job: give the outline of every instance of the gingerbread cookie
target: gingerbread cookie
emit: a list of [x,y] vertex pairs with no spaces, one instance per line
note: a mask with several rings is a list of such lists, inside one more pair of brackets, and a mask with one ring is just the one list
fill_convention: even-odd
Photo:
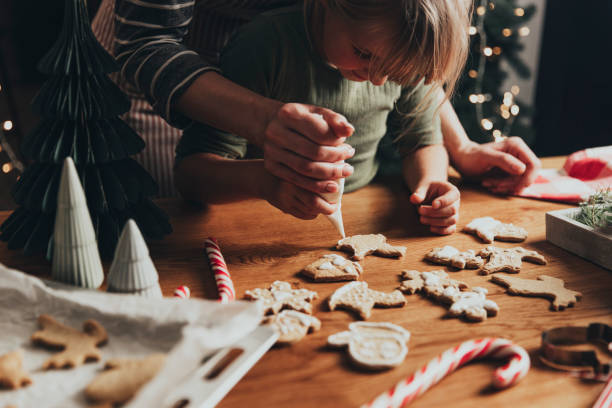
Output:
[[344,281],[357,280],[363,271],[361,265],[357,262],[349,260],[336,254],[327,254],[304,268],[301,272],[304,275],[310,278],[316,282],[327,282]]
[[23,354],[21,350],[16,350],[0,356],[0,388],[16,389],[30,385],[32,381],[27,372],[23,371]]
[[321,327],[321,323],[319,319],[313,316],[292,310],[284,310],[277,314],[269,316],[265,318],[263,323],[271,325],[279,334],[279,337],[276,343],[283,344],[288,344],[296,342],[300,340],[310,332],[318,331]]
[[493,316],[497,315],[499,308],[495,302],[486,298],[488,292],[485,288],[475,287],[470,291],[462,292],[455,288],[450,287],[445,290],[442,300],[451,303],[449,314],[454,317],[460,317],[465,316],[465,318],[471,321],[483,321],[489,316]]
[[432,297],[439,300],[443,295],[446,288],[453,287],[462,290],[467,289],[468,285],[463,282],[452,279],[450,279],[448,274],[442,270],[438,270],[427,272],[419,272],[415,270],[404,270],[401,274],[402,281],[399,290],[405,293],[412,294],[421,291],[428,296]]
[[528,279],[524,279],[503,275],[493,275],[491,280],[508,288],[508,293],[517,295],[543,297],[552,300],[551,308],[556,311],[572,306],[581,298],[582,294],[579,292],[571,290],[565,288],[563,280],[545,275],[538,276],[537,280]]
[[348,351],[352,361],[358,366],[369,369],[378,370],[391,368],[399,365],[403,362],[408,351],[407,344],[410,338],[410,332],[401,327],[391,323],[381,322],[377,323],[361,322],[354,322],[349,324],[349,330],[337,333],[328,337],[327,344],[332,347],[343,347],[348,346]]
[[352,260],[361,260],[366,256],[372,254],[384,257],[402,257],[405,253],[407,247],[397,246],[393,246],[387,243],[385,235],[379,234],[371,234],[367,235],[357,235],[339,240],[335,248],[352,254]]
[[460,251],[454,247],[447,245],[442,248],[434,248],[425,255],[425,259],[431,262],[438,264],[451,266],[460,269],[475,269],[479,268],[484,264],[484,260],[479,256],[476,255],[474,250]]
[[90,401],[115,405],[124,403],[133,397],[140,388],[154,377],[162,367],[165,361],[165,354],[156,353],[142,359],[128,359],[124,358],[112,359],[106,362],[104,371],[95,378],[85,389],[85,395]]
[[495,240],[513,242],[520,242],[525,240],[529,234],[524,228],[509,224],[503,223],[491,217],[481,217],[473,220],[464,227],[464,231],[477,236],[487,243],[491,243]]
[[484,258],[488,258],[487,263],[480,269],[480,274],[486,275],[499,272],[519,273],[522,265],[522,260],[528,261],[534,263],[543,265],[548,263],[542,255],[535,251],[527,250],[521,247],[505,248],[500,248],[493,246],[488,246],[479,252],[479,255]]
[[312,305],[310,302],[318,297],[316,292],[305,289],[292,289],[290,283],[282,281],[274,281],[271,285],[269,289],[258,288],[245,291],[245,298],[251,300],[259,300],[263,302],[264,310],[264,314],[276,314],[282,309],[290,309],[309,314],[312,314]]
[[357,312],[362,319],[370,318],[373,307],[400,307],[405,305],[406,301],[402,294],[397,290],[390,293],[386,293],[369,289],[367,282],[351,282],[339,288],[333,293],[328,302],[330,310],[334,310],[338,307],[343,308]]
[[42,329],[36,332],[32,335],[31,340],[35,343],[55,348],[62,348],[63,350],[46,361],[43,365],[43,369],[56,368],[71,368],[82,364],[87,361],[99,361],[101,358],[101,354],[97,347],[105,343],[108,339],[106,331],[97,321],[91,319],[84,322],[83,327],[83,332],[77,330],[59,323],[55,319],[48,315],[43,314],[39,316],[38,321]]

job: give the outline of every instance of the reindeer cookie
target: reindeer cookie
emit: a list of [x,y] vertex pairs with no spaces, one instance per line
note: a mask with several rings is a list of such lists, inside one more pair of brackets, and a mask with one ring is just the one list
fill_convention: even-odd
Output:
[[528,232],[524,228],[509,224],[503,223],[491,217],[481,217],[473,220],[464,227],[464,231],[477,236],[487,243],[491,243],[495,240],[513,242],[522,242],[527,238]]
[[373,307],[399,307],[404,306],[406,302],[404,296],[397,290],[390,293],[385,293],[370,289],[366,282],[358,281],[360,282],[351,282],[339,288],[333,293],[328,302],[330,310],[334,310],[339,307],[357,312],[361,318],[365,320],[370,317]]
[[303,269],[301,273],[316,282],[327,282],[344,281],[357,280],[363,271],[361,265],[357,262],[349,260],[337,254],[326,254]]
[[319,319],[313,316],[293,310],[284,310],[277,314],[269,316],[264,319],[263,324],[269,324],[278,332],[279,336],[277,343],[280,344],[287,344],[294,343],[302,339],[310,332],[318,331],[321,327],[321,323]]
[[451,266],[460,269],[478,269],[484,264],[484,260],[479,256],[477,256],[474,250],[460,251],[452,246],[447,245],[441,248],[434,248],[425,255],[425,259],[431,262],[438,264]]
[[410,332],[401,327],[391,323],[381,322],[376,323],[362,322],[354,322],[349,324],[349,330],[337,333],[328,337],[327,344],[331,347],[347,347],[350,356],[353,363],[359,367],[368,369],[377,370],[388,369],[399,365],[403,362],[408,351],[407,344],[410,338]]
[[366,256],[372,254],[384,257],[390,257],[397,258],[402,257],[405,253],[407,247],[397,246],[393,246],[387,243],[385,235],[379,234],[371,234],[367,235],[357,235],[341,239],[337,242],[336,249],[347,252],[352,255],[352,260],[361,260]]
[[251,300],[259,300],[263,302],[264,310],[264,314],[276,314],[282,309],[290,309],[309,314],[312,314],[312,306],[311,301],[319,296],[316,292],[305,289],[292,289],[290,283],[282,281],[276,281],[271,284],[269,289],[258,288],[245,291],[245,298]]
[[508,288],[508,293],[517,295],[543,297],[551,300],[551,309],[557,311],[572,306],[581,298],[582,293],[564,288],[564,281],[560,279],[545,275],[538,276],[537,280],[525,279],[503,275],[494,275],[491,279],[492,282],[500,284]]
[[38,322],[42,329],[36,332],[31,336],[31,340],[35,343],[55,348],[61,348],[64,350],[54,355],[43,364],[43,369],[56,368],[70,368],[78,366],[87,361],[99,361],[101,358],[101,353],[97,347],[104,344],[108,339],[106,331],[97,321],[91,319],[84,322],[82,332],[57,322],[53,317],[44,314],[39,316]]
[[16,350],[0,356],[0,388],[16,389],[30,385],[32,381],[27,372],[23,371],[23,354],[21,350]]
[[500,248],[493,246],[488,246],[479,252],[479,256],[489,259],[486,263],[480,270],[480,274],[487,275],[498,272],[519,273],[522,265],[522,260],[528,261],[534,263],[543,265],[548,263],[542,255],[535,251],[527,250],[521,247],[505,248]]

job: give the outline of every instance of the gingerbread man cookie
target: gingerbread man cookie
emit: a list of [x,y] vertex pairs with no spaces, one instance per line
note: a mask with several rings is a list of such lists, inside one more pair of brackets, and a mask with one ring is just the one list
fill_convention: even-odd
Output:
[[374,290],[368,288],[367,282],[351,282],[339,288],[333,293],[328,302],[329,306],[332,311],[339,307],[357,312],[362,319],[366,319],[370,317],[372,308],[376,306],[381,307],[400,307],[405,305],[406,301],[402,294],[397,290],[390,293],[386,293]]
[[488,258],[487,263],[480,269],[480,274],[486,275],[499,272],[519,273],[522,265],[522,260],[528,261],[534,263],[543,265],[548,263],[542,255],[535,251],[527,250],[521,247],[505,248],[501,248],[493,246],[488,246],[479,252],[479,255],[484,258]]
[[321,323],[319,319],[313,316],[292,310],[284,310],[277,314],[269,316],[262,323],[271,325],[279,334],[279,337],[276,343],[283,344],[288,344],[296,342],[300,340],[310,332],[318,331],[321,327]]
[[400,277],[403,279],[399,288],[403,293],[413,294],[420,291],[429,296],[439,300],[443,295],[445,288],[452,287],[462,290],[467,289],[468,285],[463,282],[452,279],[450,279],[448,274],[441,270],[436,270],[428,272],[419,272],[415,270],[403,270]]
[[130,359],[122,358],[112,359],[106,362],[104,371],[100,374],[86,387],[85,392],[86,397],[93,402],[110,404],[114,405],[123,403],[132,398],[141,387],[152,379],[159,371],[162,367],[165,361],[165,354],[157,353],[142,359]]
[[388,369],[399,365],[403,362],[408,351],[407,344],[410,338],[410,332],[401,327],[391,323],[381,322],[376,323],[362,322],[354,322],[349,324],[349,330],[337,333],[328,337],[327,344],[331,347],[343,347],[348,346],[348,351],[352,361],[359,367],[376,370]]
[[525,240],[529,234],[524,228],[509,224],[503,223],[491,217],[481,217],[473,220],[464,227],[464,231],[477,236],[487,243],[491,243],[495,240],[511,242],[520,242]]
[[372,254],[384,257],[393,257],[397,258],[402,257],[405,253],[407,247],[397,246],[393,246],[387,243],[385,235],[379,234],[371,234],[367,235],[357,235],[339,240],[335,248],[352,254],[352,260],[361,260],[366,256]]
[[438,264],[451,266],[460,269],[475,269],[479,268],[484,264],[484,260],[479,256],[476,255],[474,250],[460,251],[452,246],[447,245],[441,248],[434,248],[425,255],[425,259],[431,262]]
[[538,276],[537,280],[517,278],[505,275],[493,275],[491,280],[508,288],[508,293],[517,295],[543,297],[552,300],[551,308],[556,311],[572,306],[581,298],[582,294],[579,292],[571,290],[565,288],[563,280],[545,275]]
[[54,355],[43,364],[43,369],[56,368],[71,368],[82,364],[87,361],[99,361],[101,358],[101,353],[97,347],[105,343],[108,339],[106,331],[97,321],[91,319],[84,322],[82,332],[57,322],[53,317],[44,314],[39,316],[38,321],[42,329],[36,332],[31,336],[31,340],[35,343],[55,348],[58,347],[64,350]]
[[316,292],[305,289],[292,289],[290,283],[282,281],[276,281],[271,284],[269,289],[258,288],[245,291],[245,298],[251,300],[259,300],[263,302],[264,310],[264,314],[276,314],[282,309],[291,309],[308,314],[312,314],[312,306],[311,301],[319,296]]
[[27,372],[23,370],[23,354],[21,350],[16,350],[0,356],[0,388],[17,389],[31,384],[32,381]]
[[316,282],[327,282],[344,281],[357,280],[363,271],[361,265],[357,262],[349,260],[337,254],[327,254],[304,268],[301,272],[304,275],[310,278]]

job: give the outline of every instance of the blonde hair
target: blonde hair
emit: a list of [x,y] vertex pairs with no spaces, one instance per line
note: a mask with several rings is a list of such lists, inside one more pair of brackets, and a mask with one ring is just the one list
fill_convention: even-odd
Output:
[[377,56],[370,62],[370,76],[377,77],[388,75],[389,79],[404,86],[415,85],[423,79],[444,88],[447,98],[451,95],[467,59],[469,43],[468,31],[471,13],[471,1],[465,0],[305,0],[305,15],[312,17],[312,28],[320,32],[322,17],[327,10],[331,11],[350,22],[358,25],[370,35],[386,35],[388,47],[384,50],[377,50]]

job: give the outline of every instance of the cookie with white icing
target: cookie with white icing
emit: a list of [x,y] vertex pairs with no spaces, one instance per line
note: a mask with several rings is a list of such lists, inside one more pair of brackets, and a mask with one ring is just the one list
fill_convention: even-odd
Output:
[[488,260],[484,266],[480,269],[480,274],[487,275],[499,272],[518,273],[520,272],[523,260],[538,264],[544,265],[548,263],[545,257],[535,251],[525,249],[521,247],[505,248],[501,248],[493,246],[488,246],[479,252],[480,256]]
[[284,310],[277,314],[269,316],[264,319],[263,324],[269,324],[279,335],[277,342],[279,344],[289,344],[294,343],[302,339],[309,333],[320,330],[321,324],[319,319],[313,316],[292,310]]
[[400,307],[404,306],[406,302],[404,297],[400,291],[396,290],[390,293],[382,292],[370,289],[366,282],[359,281],[348,283],[339,288],[333,293],[328,302],[331,312],[337,308],[343,308],[357,312],[361,318],[365,320],[371,316],[371,312],[374,307]]
[[319,297],[316,292],[305,289],[293,289],[290,283],[282,281],[276,281],[272,283],[268,289],[260,288],[245,291],[245,298],[249,300],[257,300],[263,303],[264,314],[275,314],[284,309],[291,309],[308,314],[312,314],[312,306],[311,301]]
[[477,236],[487,243],[492,243],[494,240],[512,242],[522,242],[527,238],[528,234],[527,230],[510,223],[503,223],[491,217],[481,217],[473,220],[464,227],[464,231]]
[[348,252],[353,260],[361,260],[366,256],[372,254],[384,257],[400,258],[406,253],[406,247],[400,246],[395,246],[391,245],[386,242],[387,238],[381,234],[370,234],[368,235],[356,235],[342,239],[337,242],[336,249],[343,251]]
[[383,322],[372,323],[366,322],[354,322],[349,324],[349,330],[337,333],[328,337],[327,343],[329,347],[347,348],[352,361],[356,366],[372,370],[380,370],[392,368],[401,364],[404,360],[408,351],[407,343],[410,339],[410,332],[399,326],[391,323]]
[[460,251],[457,248],[447,245],[441,248],[434,248],[425,255],[425,259],[433,263],[450,266],[459,269],[478,269],[484,264],[484,260],[476,254],[474,250]]
[[301,273],[316,282],[327,282],[346,281],[357,280],[363,271],[362,266],[357,262],[349,260],[337,254],[325,254],[319,259],[310,264],[303,269]]
[[468,289],[468,285],[463,282],[449,278],[449,275],[445,272],[441,270],[437,270],[426,272],[419,272],[415,270],[404,270],[401,274],[402,281],[399,290],[408,294],[413,294],[417,292],[421,292],[426,295],[436,299],[440,299],[445,289],[449,287],[453,287],[462,290]]

